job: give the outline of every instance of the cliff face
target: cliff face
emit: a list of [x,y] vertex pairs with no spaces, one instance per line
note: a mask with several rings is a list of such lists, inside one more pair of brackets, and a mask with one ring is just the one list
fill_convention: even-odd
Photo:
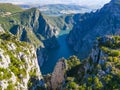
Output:
[[[16,14],[18,15],[12,15],[15,17],[11,17],[12,21],[11,19],[13,25],[10,29],[10,32],[15,35],[21,40],[19,41],[24,41],[28,42],[32,44],[38,49],[40,50],[36,50],[38,57],[37,55],[39,63],[39,64],[41,67],[43,63],[46,59],[47,61],[46,47],[48,50],[48,48],[52,49],[57,47],[59,46],[55,35],[58,34],[58,30],[53,26],[49,23],[47,21],[40,12],[39,9],[34,8],[30,8],[32,9],[29,9],[19,13]],[[18,20],[15,19],[18,18]]]
[[0,32],[2,32],[3,34],[4,30],[1,26],[0,24]]
[[42,78],[38,63],[37,59],[36,52],[35,48],[27,43],[18,41],[15,36],[14,36],[10,34],[4,33],[0,33],[0,89],[3,90],[5,89],[10,90],[19,90],[24,89],[22,90],[33,89],[33,90],[37,88],[37,87],[41,87],[43,85]]
[[[120,33],[120,18],[119,20],[120,14],[119,15],[120,9],[120,5],[119,3],[115,3],[113,2],[114,0],[112,1],[108,4],[107,4],[101,9],[94,13],[93,12],[84,14],[85,15],[81,15],[78,19],[76,23],[73,28],[73,29],[68,36],[68,41],[69,45],[76,51],[81,53],[80,54],[81,58],[86,58],[89,54],[90,53],[93,46],[93,42],[95,41],[96,37],[108,35],[119,35]],[[120,0],[115,0],[116,2]]]
[[[47,61],[47,56],[46,49],[51,49],[60,47],[56,39],[56,35],[58,35],[60,31],[61,30],[65,30],[69,29],[70,30],[73,26],[74,21],[73,16],[74,15],[67,15],[55,17],[53,16],[47,16],[42,14],[39,9],[35,8],[28,9],[24,10],[20,9],[20,7],[11,4],[10,5],[9,7],[9,8],[3,6],[6,6],[10,4],[5,4],[3,5],[2,5],[1,3],[2,7],[0,7],[1,11],[0,13],[4,14],[2,15],[0,15],[1,20],[5,21],[4,22],[0,21],[1,26],[3,27],[5,31],[9,31],[16,36],[21,41],[29,42],[30,43],[34,45],[36,49],[37,54],[38,60],[41,66],[46,59]],[[13,12],[12,13],[14,7],[21,10],[16,10]],[[10,14],[6,16],[6,13],[9,12]],[[6,8],[5,10],[3,9]]]
[[[120,36],[106,36],[98,38],[94,44],[94,46],[92,49],[92,51],[88,58],[82,61],[81,61],[74,56],[73,56],[69,58],[65,62],[66,67],[60,66],[62,61],[60,61],[57,63],[53,73],[52,72],[51,79],[51,86],[54,85],[55,85],[56,88],[52,88],[54,89],[58,88],[63,90],[67,90],[71,89],[76,90],[89,90],[87,89],[93,90],[91,89],[98,90],[105,90],[109,89],[109,88],[113,90],[115,89],[119,89],[120,87],[120,72],[119,68],[120,62],[119,58],[120,54]],[[61,79],[62,76],[66,76],[65,77]],[[59,67],[63,67],[63,69],[62,71],[62,69]],[[64,70],[64,73],[63,75],[63,71]]]
[[120,73],[119,67],[120,63],[119,57],[120,55],[120,49],[119,51],[120,45],[120,36],[106,36],[98,38],[94,43],[94,47],[93,45],[92,51],[88,58],[82,61],[81,61],[74,56],[71,57],[66,60],[65,59],[61,59],[56,65],[52,74],[45,77],[45,80],[48,87],[48,89],[52,89],[54,90],[58,89],[67,90],[71,89],[76,90],[85,90],[90,89],[101,90],[105,89],[106,90],[110,88],[113,89],[119,89],[120,87]]
[[73,56],[71,56],[68,60],[68,62],[66,59],[62,58],[57,62],[53,72],[51,72],[53,73],[45,76],[44,77],[45,81],[47,85],[47,89],[50,90],[55,90],[59,89],[64,90],[66,83],[67,75],[67,71],[71,69],[72,68],[73,68],[78,65],[80,64],[79,58],[78,60],[77,57]]
[[65,70],[67,69],[66,62],[63,58],[63,61],[62,59],[58,62],[57,63],[53,72],[51,76],[51,88],[54,90],[58,89],[56,88],[61,88],[62,87],[62,83],[63,85],[65,81]]
[[45,19],[38,9],[34,8],[28,10],[26,10],[20,13],[19,12],[17,16],[13,16],[16,17],[17,17],[19,21],[16,21],[14,17],[13,20],[15,25],[13,25],[13,26],[10,30],[10,32],[16,35],[20,38],[21,41],[25,41],[29,42],[38,46],[43,46],[42,44],[42,40],[48,39],[51,38],[56,35],[57,31],[55,28],[48,23],[47,23]]

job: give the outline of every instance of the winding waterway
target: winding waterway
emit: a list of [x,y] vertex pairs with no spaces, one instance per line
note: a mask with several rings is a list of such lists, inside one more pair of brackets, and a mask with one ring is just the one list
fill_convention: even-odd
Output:
[[75,53],[71,50],[66,41],[66,38],[68,34],[70,31],[71,30],[61,30],[60,34],[57,36],[57,39],[60,46],[59,48],[51,50],[48,52],[48,60],[45,62],[44,63],[42,67],[41,66],[41,71],[43,75],[53,72],[53,70],[57,61],[61,58],[63,58],[61,57],[67,58]]

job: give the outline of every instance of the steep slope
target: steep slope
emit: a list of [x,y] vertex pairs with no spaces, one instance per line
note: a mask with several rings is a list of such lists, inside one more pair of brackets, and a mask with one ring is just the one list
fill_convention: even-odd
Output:
[[[0,23],[4,30],[9,31],[13,34],[18,36],[17,37],[22,41],[26,41],[29,42],[33,44],[37,47],[42,46],[43,48],[43,41],[54,37],[55,36],[59,34],[60,30],[67,30],[67,29],[71,30],[72,28],[72,24],[74,23],[73,19],[73,15],[55,16],[47,16],[42,14],[39,10],[40,9],[34,8],[29,9],[25,10],[22,10],[20,7],[10,4],[1,4],[0,10],[2,11],[0,12],[4,14],[2,15],[1,13],[0,18]],[[13,8],[17,9],[13,12],[10,11],[13,11]],[[9,9],[5,6],[9,5]]]
[[38,64],[36,53],[34,46],[30,45],[27,43],[18,41],[16,37],[10,34],[6,33],[0,33],[0,90],[21,90],[33,89],[33,90],[44,85],[41,74]]
[[49,16],[43,15],[47,22],[51,24],[53,26],[60,32],[60,30],[71,30],[73,26],[74,21],[73,16],[75,15],[71,14],[68,14],[68,15],[54,16]]
[[[57,35],[59,31],[57,27],[56,29],[56,26],[51,25],[51,23],[47,22],[46,18],[43,16],[39,10],[40,9],[34,8],[33,8],[25,10],[18,10],[18,12],[10,12],[14,9],[12,8],[18,9],[16,8],[20,8],[20,7],[10,4],[12,6],[8,8],[6,6],[7,5],[9,6],[9,4],[5,4],[5,7],[4,8],[4,4],[2,5],[1,3],[2,7],[1,5],[1,10],[5,10],[3,9],[6,8],[7,8],[5,13],[2,14],[4,15],[0,15],[0,22],[1,28],[2,26],[7,33],[8,31],[15,35],[20,41],[25,41],[30,43],[34,45],[36,49],[40,49],[37,52],[37,55],[39,55],[38,53],[41,53],[42,55],[36,57],[38,57],[39,65],[42,65],[41,61],[42,62],[47,58],[46,53],[44,53],[46,48],[50,48],[50,49],[58,47],[58,44],[56,38],[55,34],[56,35]],[[7,12],[7,16],[6,14]],[[9,12],[11,13],[8,13]]]
[[[75,67],[68,71],[68,76],[77,78],[73,80],[76,82],[74,84],[75,85],[69,84],[73,81],[72,80],[68,81],[68,85],[67,83],[66,88],[70,88],[70,87],[82,89],[87,89],[108,90],[110,88],[111,90],[118,89],[120,88],[120,72],[119,68],[120,60],[119,58],[120,54],[119,46],[120,42],[120,36],[104,36],[106,37],[99,38],[95,45],[94,43],[94,48],[92,49],[92,53],[90,55],[88,59],[82,62],[81,63],[78,67],[78,69],[75,68]],[[75,72],[74,70],[76,70],[76,74]],[[76,81],[75,80],[78,80]],[[77,87],[78,86],[80,87]]]
[[[59,44],[57,40],[56,41],[56,36],[58,36],[61,32],[66,30],[68,32],[73,28],[73,24],[75,23],[77,19],[72,15],[54,16],[48,16],[41,13],[39,9],[35,8],[28,9],[24,10],[18,10],[18,12],[12,12],[10,11],[13,10],[13,7],[17,9],[18,7],[14,5],[10,4],[12,6],[8,8],[10,10],[6,9],[6,12],[10,12],[12,13],[8,13],[8,15],[7,16],[5,12],[4,15],[0,15],[0,23],[2,27],[3,27],[5,31],[8,31],[15,35],[21,41],[25,41],[30,43],[34,45],[36,49],[37,53],[37,56],[39,61],[39,65],[42,66],[43,62],[48,59],[47,52],[49,49],[58,48],[59,46]],[[2,5],[1,8],[2,9],[6,8],[7,3],[6,5],[5,3],[5,7],[1,4]],[[77,15],[75,16],[79,16],[81,15]],[[9,4],[8,5],[9,7]]]
[[[80,62],[80,60],[76,58],[78,57],[73,56],[68,59],[67,60],[63,59],[57,63],[53,73],[52,72],[51,77],[49,76],[50,79],[49,80],[51,79],[51,85],[53,90],[57,89],[68,90],[72,89],[73,90],[109,90],[109,89],[113,90],[117,89],[119,90],[120,86],[120,49],[120,36],[105,36],[103,37],[98,38],[95,43],[91,53],[87,59]],[[48,85],[49,87],[49,83],[47,81]]]
[[80,17],[79,18],[77,23],[75,24],[73,29],[68,36],[68,41],[69,45],[76,51],[81,53],[80,54],[81,58],[84,58],[88,56],[88,55],[91,51],[93,44],[94,40],[95,42],[96,37],[107,35],[119,35],[120,29],[120,18],[119,20],[120,14],[119,15],[120,11],[120,7],[119,0],[113,0],[108,4],[107,4],[101,9],[94,13],[93,12],[85,14]]
[[48,24],[43,17],[38,9],[34,8],[31,9],[29,9],[19,13],[12,14],[8,16],[5,17],[1,16],[2,19],[0,24],[1,24],[2,27],[6,30],[7,30],[16,35],[20,38],[21,41],[25,41],[32,42],[34,44],[36,44],[36,46],[42,46],[42,42],[40,41],[50,38],[55,35],[56,31],[53,27]]

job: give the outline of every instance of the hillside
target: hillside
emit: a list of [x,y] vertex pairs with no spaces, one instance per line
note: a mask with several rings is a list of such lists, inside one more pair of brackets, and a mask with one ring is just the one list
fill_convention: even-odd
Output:
[[[9,31],[14,34],[18,36],[19,39],[20,37],[20,40],[25,41],[32,42],[36,47],[43,46],[42,40],[44,40],[50,38],[56,34],[56,28],[55,30],[53,26],[46,22],[46,21],[43,17],[40,12],[37,8],[30,8],[32,9],[24,10],[21,12],[12,13],[8,15],[1,15],[0,18],[0,23],[2,27],[3,27],[5,31]],[[14,11],[11,9],[15,8],[18,11],[23,10],[21,9],[19,10],[15,7],[19,7],[18,6],[12,5],[10,3],[11,7],[8,9],[7,10],[6,5],[10,6],[8,5],[10,4],[5,4],[5,6],[1,4],[2,5],[1,8],[4,9],[5,7],[7,12],[11,12],[11,10]],[[27,33],[23,35],[27,35],[25,36],[23,38],[22,33]],[[8,10],[10,11],[7,11]]]
[[11,13],[15,13],[23,11],[23,9],[18,6],[8,3],[0,3],[0,15],[8,13],[10,14]]
[[73,23],[75,23],[73,18],[74,14],[69,14],[69,15],[55,16],[50,16],[44,15],[44,17],[48,23],[49,23],[53,26],[57,28],[57,30],[60,30],[58,31],[63,30],[71,30],[73,26]]
[[[68,30],[72,29],[72,23],[74,23],[73,20],[73,15],[68,15],[60,16],[56,17],[58,16],[53,17],[55,16],[50,16],[44,15],[36,8],[26,9],[28,10],[23,10],[19,7],[11,4],[5,4],[5,5],[1,3],[1,10],[5,8],[7,12],[11,12],[7,14],[9,15],[4,14],[6,15],[1,15],[0,18],[0,22],[1,26],[5,29],[3,30],[9,31],[14,34],[18,36],[18,38],[22,39],[22,41],[26,41],[31,42],[37,47],[42,46],[42,47],[44,46],[42,40],[45,40],[50,38],[59,34],[60,30],[65,30],[70,29]],[[26,33],[26,36],[22,37],[22,34],[23,32]],[[9,9],[6,7],[6,5],[11,6]],[[12,13],[11,10],[12,12],[14,7],[15,8],[14,13]],[[19,12],[15,12],[15,10],[17,11]]]
[[73,4],[53,4],[39,5],[34,4],[36,5],[32,4],[34,5],[21,4],[23,5],[18,5],[21,7],[27,9],[33,7],[39,8],[42,13],[46,15],[53,16],[59,16],[69,14],[67,15],[72,14],[82,13],[89,12],[91,11],[91,8],[86,6],[82,6]]
[[87,13],[83,15],[80,17],[78,17],[78,20],[74,26],[73,29],[68,36],[68,40],[67,38],[68,43],[75,51],[80,53],[80,56],[82,59],[87,57],[91,51],[92,48],[95,40],[96,38],[96,37],[108,35],[120,35],[120,18],[119,20],[120,14],[119,15],[120,9],[120,4],[116,3],[118,4],[114,3],[120,1],[118,0],[112,0],[111,2],[105,5],[104,6],[104,7],[94,13],[93,12],[89,13]]
[[34,88],[41,87],[42,83],[42,78],[41,73],[39,68],[36,54],[36,50],[35,50],[34,46],[31,45],[25,42],[22,42],[18,41],[16,37],[8,33],[0,33],[0,90],[21,90],[21,89],[25,90],[29,88],[30,89]]
[[[106,37],[101,37],[97,39],[95,43],[91,53],[88,58],[84,59],[86,60],[81,61],[75,56],[73,56],[67,59],[67,60],[63,58],[56,64],[54,71],[51,75],[45,77],[46,83],[48,84],[48,88],[53,88],[51,89],[55,90],[58,88],[64,90],[70,90],[68,89],[77,90],[110,90],[108,89],[115,90],[115,89],[119,90],[120,86],[120,49],[120,36],[104,36]],[[48,78],[50,79],[47,79]]]
[[[9,32],[13,34],[21,41],[29,42],[31,44],[35,46],[37,52],[39,64],[41,66],[46,59],[47,61],[47,51],[48,53],[49,49],[58,48],[59,46],[59,44],[56,38],[62,30],[71,30],[73,26],[74,21],[73,16],[73,15],[54,16],[49,16],[42,14],[38,8],[31,8],[21,11],[19,10],[17,10],[21,12],[8,13],[7,15],[5,14],[0,16],[0,24],[3,29],[7,32]],[[12,6],[8,9],[11,10],[14,8],[20,8],[20,7],[10,4]],[[1,7],[2,9],[7,8],[6,5],[8,4],[5,4],[5,8],[3,3],[3,5],[1,4],[2,5]],[[9,4],[8,5],[9,7]]]

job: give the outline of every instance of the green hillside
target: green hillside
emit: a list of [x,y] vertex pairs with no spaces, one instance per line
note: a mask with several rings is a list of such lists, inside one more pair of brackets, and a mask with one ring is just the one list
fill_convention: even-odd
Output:
[[8,3],[0,3],[0,12],[9,12],[14,13],[23,11],[23,9],[18,6]]
[[[40,9],[34,8],[23,10],[19,7],[11,4],[5,3],[6,4],[2,3],[0,5],[1,14],[0,15],[0,23],[2,27],[3,27],[5,31],[9,31],[15,35],[17,35],[17,36],[20,40],[21,38],[22,37],[23,42],[24,41],[28,41],[35,45],[36,46],[43,46],[42,41],[43,40],[47,39],[45,38],[50,38],[56,34],[51,32],[54,28],[56,31],[53,31],[55,32],[57,31],[58,32],[61,30],[67,30],[67,29],[71,30],[73,25],[71,24],[73,24],[72,19],[73,19],[73,15],[55,16],[47,16],[42,14],[39,10]],[[24,38],[23,38],[22,34],[24,30],[26,34],[23,35],[25,35]]]
[[102,37],[98,39],[98,43],[95,46],[92,52],[88,58],[86,60],[82,61],[78,64],[77,64],[79,60],[75,57],[71,59],[70,57],[67,62],[68,66],[66,82],[67,82],[64,90],[68,90],[72,88],[74,90],[110,90],[119,90],[120,86],[120,36],[105,36],[107,37]]
[[[72,29],[73,25],[72,23],[72,19],[74,15],[71,14],[69,15],[55,16],[50,16],[44,15],[44,19],[45,18],[47,22],[54,26],[58,26],[56,27],[60,30]],[[67,19],[69,20],[66,20]]]

